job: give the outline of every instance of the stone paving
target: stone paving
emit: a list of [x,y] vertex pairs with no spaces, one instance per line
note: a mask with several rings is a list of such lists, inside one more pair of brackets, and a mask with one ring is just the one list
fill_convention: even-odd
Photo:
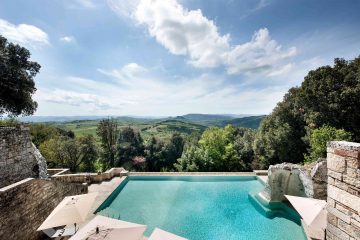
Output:
[[[101,204],[119,185],[126,178],[125,176],[123,177],[115,177],[113,178],[109,181],[105,181],[98,184],[93,184],[89,185],[88,190],[89,193],[98,193],[98,194],[92,207],[91,212],[92,213],[96,212],[95,211]],[[92,218],[96,215],[92,214]]]

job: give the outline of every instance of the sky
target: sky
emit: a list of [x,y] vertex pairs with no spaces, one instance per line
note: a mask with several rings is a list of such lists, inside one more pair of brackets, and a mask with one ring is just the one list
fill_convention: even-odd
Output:
[[29,49],[32,54],[31,58],[42,66],[40,72],[35,78],[37,90],[34,98],[38,103],[37,116],[80,116],[93,115],[110,116],[121,115],[144,116],[175,116],[189,113],[230,114],[269,114],[290,88],[300,85],[308,71],[324,65],[332,65],[334,58],[352,59],[360,55],[360,1],[355,0],[149,0],[0,0],[0,35]]

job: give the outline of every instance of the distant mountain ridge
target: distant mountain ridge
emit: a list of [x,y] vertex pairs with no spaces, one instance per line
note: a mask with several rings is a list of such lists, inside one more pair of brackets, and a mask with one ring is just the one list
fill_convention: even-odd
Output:
[[197,124],[205,126],[224,126],[230,124],[241,127],[246,127],[255,129],[259,127],[261,121],[266,115],[253,116],[248,114],[202,114],[192,113],[174,117],[155,117],[149,116],[145,117],[129,116],[33,116],[19,117],[18,120],[26,122],[33,122],[37,123],[46,122],[58,123],[65,122],[96,121],[103,119],[108,118],[113,118],[120,122],[125,123],[143,123],[164,121],[171,120],[186,122]]
[[230,119],[232,120],[226,120],[219,123],[220,126],[225,126],[229,124],[240,127],[256,129],[259,128],[261,122],[266,116],[267,115],[263,115],[259,116],[252,116],[240,118]]

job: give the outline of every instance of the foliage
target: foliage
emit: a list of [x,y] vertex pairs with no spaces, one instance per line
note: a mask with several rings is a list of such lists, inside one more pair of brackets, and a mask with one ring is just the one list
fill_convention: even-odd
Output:
[[101,143],[102,150],[100,155],[100,159],[104,168],[109,168],[115,166],[116,143],[119,133],[118,126],[114,119],[104,119],[99,122],[97,126],[97,134],[100,139]]
[[139,156],[143,156],[144,152],[143,140],[139,132],[133,131],[135,130],[130,127],[126,127],[121,130],[117,141],[116,150],[116,161],[115,165],[117,166],[121,166],[125,164],[126,163],[131,164],[132,161],[134,157]]
[[145,143],[144,155],[146,159],[146,164],[148,172],[149,171],[159,171],[160,167],[158,163],[159,163],[162,157],[162,153],[161,151],[163,147],[164,143],[158,140],[153,136]]
[[0,119],[0,127],[15,127],[19,125],[19,121],[18,121],[14,118],[11,118],[7,119],[3,119],[5,120]]
[[40,70],[40,66],[38,63],[30,61],[30,53],[27,49],[15,44],[7,42],[6,38],[0,36],[0,115],[7,114],[12,116],[25,115],[30,115],[34,113],[37,107],[37,103],[32,99],[32,95],[36,92],[35,84],[33,79]]
[[237,134],[235,138],[234,147],[239,157],[243,163],[243,167],[240,171],[249,171],[253,169],[252,167],[252,163],[254,159],[253,143],[254,143],[256,132],[255,130],[243,128],[239,128]]
[[61,136],[72,138],[76,137],[75,136],[73,132],[69,130],[70,131],[68,131],[45,124],[31,124],[30,127],[30,132],[32,136],[32,142],[38,147],[44,142],[50,139],[55,138]]
[[237,118],[232,119],[228,120],[224,120],[217,123],[214,125],[221,126],[225,126],[230,124],[234,126],[241,127],[245,128],[258,129],[262,120],[267,116],[264,115],[260,115],[262,116],[253,116]]
[[185,149],[181,157],[174,166],[178,171],[245,171],[250,169],[251,162],[253,158],[252,141],[255,135],[255,131],[248,129],[237,128],[231,125],[229,125],[224,128],[211,127],[206,130],[201,137],[197,145],[191,145]]
[[160,153],[161,157],[159,160],[157,165],[159,170],[166,171],[172,171],[174,163],[176,163],[177,159],[181,157],[183,151],[184,145],[184,140],[182,136],[178,133],[174,133],[169,141],[164,144],[162,148]]
[[94,136],[90,135],[86,135],[86,136],[79,137],[77,140],[79,155],[79,161],[81,161],[81,163],[79,166],[80,171],[85,172],[93,172],[98,169],[97,168],[95,164],[98,157],[98,152],[95,139]]
[[326,146],[327,142],[332,141],[340,141],[338,140],[350,141],[352,137],[351,138],[351,133],[345,131],[345,130],[341,129],[337,129],[333,127],[325,125],[317,129],[311,131],[310,138],[310,145],[309,154],[305,155],[305,161],[308,162],[313,162],[317,160],[319,159],[317,158],[322,158],[326,157]]
[[[142,138],[146,141],[150,139],[153,136],[160,140],[164,141],[168,141],[171,137],[174,132],[180,133],[184,138],[194,132],[201,134],[206,128],[206,126],[201,125],[188,122],[179,121],[175,120],[156,120],[140,119],[125,117],[120,117],[111,119],[117,124],[119,130],[121,128],[130,127],[137,131],[141,133]],[[81,120],[83,121],[60,122],[54,123],[50,123],[50,125],[66,130],[70,130],[74,132],[76,136],[81,136],[89,134],[95,135],[95,136],[99,142],[101,141],[99,136],[97,134],[97,127],[100,121],[101,120]]]
[[89,135],[89,136],[82,137],[77,139],[73,139],[65,136],[60,136],[52,138],[43,142],[40,146],[40,150],[44,157],[47,159],[49,167],[53,167],[70,168],[71,172],[82,171],[94,171],[94,164],[97,157],[97,150],[93,136]]
[[265,118],[261,125],[255,140],[254,143],[254,152],[261,162],[267,166],[273,164],[284,162],[290,162],[295,163],[302,162],[303,158],[303,154],[306,150],[306,145],[302,138],[306,135],[305,124],[302,117],[302,112],[297,110],[298,109],[297,104],[294,100],[297,96],[298,92],[297,89],[291,89],[288,94],[285,95],[283,102],[279,103],[271,114]]
[[203,170],[204,172],[203,168],[200,169],[200,165],[202,167],[203,165],[203,160],[202,156],[200,152],[200,149],[194,146],[191,146],[184,151],[181,157],[176,161],[178,162],[174,164],[174,167],[177,171],[182,172],[197,172]]
[[285,96],[282,102],[279,103],[270,115],[265,118],[260,127],[254,143],[254,149],[257,159],[266,165],[284,162],[286,161],[296,163],[303,162],[304,156],[309,146],[309,135],[311,130],[321,126],[326,125],[352,133],[355,141],[360,141],[360,76],[360,56],[351,61],[346,61],[342,59],[335,59],[335,64],[333,67],[327,66],[321,67],[308,73],[300,87],[292,88]]

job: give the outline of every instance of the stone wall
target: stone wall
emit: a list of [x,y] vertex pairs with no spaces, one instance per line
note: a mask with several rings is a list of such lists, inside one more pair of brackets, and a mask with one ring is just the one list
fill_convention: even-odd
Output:
[[0,127],[0,188],[27,178],[47,178],[47,168],[46,161],[31,141],[30,128],[26,125],[21,125],[17,127]]
[[351,240],[360,239],[360,143],[355,143],[340,141],[335,141],[328,143],[327,154],[328,180],[328,196],[327,200],[328,204],[328,220],[326,232],[328,240]]
[[33,179],[29,178],[9,186],[0,189],[0,239],[35,240],[44,239],[45,235],[41,231],[37,232],[36,230],[51,212],[62,200],[66,196],[68,196],[87,193],[87,186],[79,184],[62,183],[62,182],[37,179]]
[[56,173],[51,175],[51,179],[58,181],[64,182],[79,183],[85,183],[89,184],[96,183],[100,183],[104,181],[109,181],[114,177],[119,177],[126,176],[128,175],[128,171],[121,167],[122,168],[112,168],[106,171],[107,172],[97,173],[75,173],[71,174],[71,173],[67,174],[68,171],[69,173],[69,169],[49,169],[51,173],[57,172]]

